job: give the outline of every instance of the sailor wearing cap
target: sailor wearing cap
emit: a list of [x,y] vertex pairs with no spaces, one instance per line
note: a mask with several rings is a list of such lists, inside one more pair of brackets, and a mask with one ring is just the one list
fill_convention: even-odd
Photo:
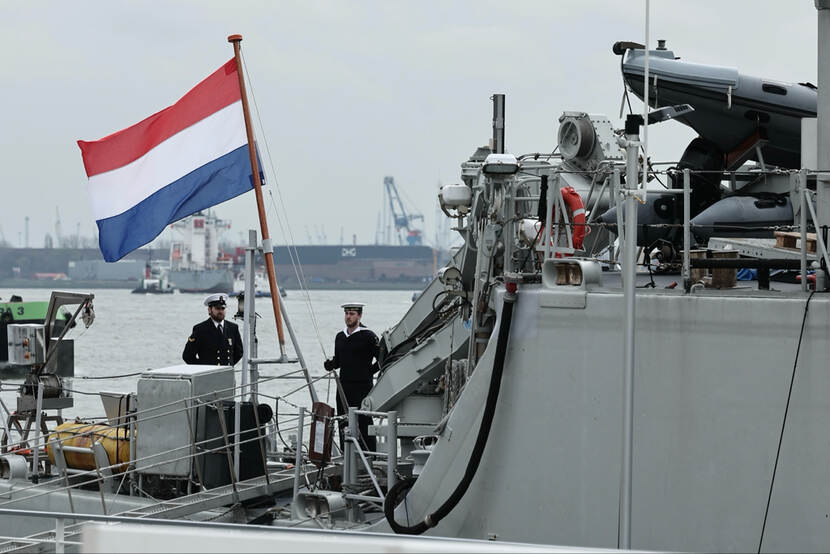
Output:
[[238,327],[235,323],[225,320],[225,309],[228,296],[222,292],[205,297],[204,303],[208,308],[209,319],[194,326],[185,346],[182,357],[187,364],[213,365],[233,365],[241,359],[243,352],[241,336]]
[[[359,407],[373,385],[373,374],[378,371],[378,363],[372,361],[377,359],[379,347],[378,337],[360,322],[365,304],[356,302],[340,305],[344,310],[345,328],[336,335],[335,342],[334,357],[324,362],[325,369],[329,371],[339,368],[342,387],[349,407]],[[370,451],[376,451],[376,437],[368,435],[368,428],[372,421],[371,417],[360,415],[358,422],[361,435],[364,439],[365,445]],[[337,401],[338,414],[347,414],[347,407],[343,406],[339,395]],[[346,422],[341,422],[341,448],[343,443],[343,428]]]

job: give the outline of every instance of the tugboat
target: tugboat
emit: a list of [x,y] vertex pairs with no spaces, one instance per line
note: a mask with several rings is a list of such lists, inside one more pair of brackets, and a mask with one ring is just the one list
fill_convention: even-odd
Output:
[[145,268],[145,276],[139,281],[139,286],[132,290],[132,293],[139,294],[171,294],[177,290],[170,282],[168,276],[169,268],[166,264],[162,267],[162,263],[149,261]]
[[[264,273],[260,272],[256,272],[254,282],[255,296],[266,298],[271,296],[268,280]],[[234,283],[233,292],[228,295],[234,297],[244,294],[245,284],[245,277],[244,272],[240,272],[237,276],[237,278]],[[282,286],[278,287],[281,298],[285,298],[287,295],[287,290]]]

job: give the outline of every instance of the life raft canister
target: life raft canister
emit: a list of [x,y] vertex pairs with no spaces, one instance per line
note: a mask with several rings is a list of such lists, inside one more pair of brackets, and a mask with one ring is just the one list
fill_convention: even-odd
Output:
[[[561,195],[569,214],[569,221],[572,226],[572,245],[574,249],[582,249],[584,238],[591,231],[586,224],[586,219],[584,205],[580,196],[573,187],[567,186],[560,188]],[[554,203],[554,211],[552,221],[555,221],[555,214],[556,206]]]

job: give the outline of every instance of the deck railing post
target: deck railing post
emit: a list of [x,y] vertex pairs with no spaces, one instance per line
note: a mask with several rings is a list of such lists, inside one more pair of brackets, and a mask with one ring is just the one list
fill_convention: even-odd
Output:
[[229,472],[231,479],[235,502],[239,502],[237,483],[239,480],[239,466],[235,463],[226,422],[225,418],[226,412],[224,405],[217,401],[214,405],[219,418],[220,427],[222,432],[225,445],[225,451],[229,466]]
[[[248,245],[245,250],[245,278],[243,308],[243,353],[241,369],[241,387],[239,400],[241,401],[246,394],[251,394],[251,402],[256,402],[255,383],[256,385],[258,368],[256,362],[252,363],[251,359],[256,357],[254,350],[256,338],[255,329],[256,318],[255,307],[255,298],[256,294],[255,281],[254,254],[257,249],[257,232],[253,230],[248,230]],[[254,384],[248,391],[247,387],[249,382]]]
[[43,392],[44,384],[38,380],[37,387],[37,393],[35,421],[35,440],[34,447],[32,450],[33,455],[32,464],[32,482],[36,484],[38,483],[40,470],[39,463],[39,455],[41,442],[42,438],[41,421],[43,401]]
[[614,255],[614,264],[618,263],[620,251],[625,239],[624,222],[624,216],[622,202],[621,179],[620,169],[615,167],[612,174],[613,196],[614,202],[616,209],[616,233],[618,240],[618,246],[615,250]]
[[[194,410],[193,405],[186,400],[185,403],[186,406],[185,413],[187,417],[189,431],[193,441],[193,456],[192,465],[197,477],[200,488],[200,490],[205,490],[205,482],[202,475],[201,466],[205,459],[205,454],[200,454],[199,452],[203,448],[198,444],[197,437],[197,432],[193,425],[191,410]],[[132,495],[132,488],[131,490],[131,497]]]
[[305,408],[300,406],[298,415],[297,434],[297,442],[295,452],[295,467],[293,488],[292,517],[299,520],[300,515],[297,511],[297,501],[300,481],[302,473],[302,466],[303,462],[302,453],[303,436],[304,430]]
[[[828,254],[827,248],[821,232],[819,232],[822,226],[820,220],[817,215],[809,195],[805,190],[805,200],[817,232],[816,234],[818,250],[817,255],[824,259],[825,265],[830,271],[830,254]],[[818,273],[820,270],[823,274],[825,272],[821,269],[817,269],[816,286],[816,290],[820,290]],[[827,279],[826,274],[822,278]],[[822,287],[821,290],[825,290]]]
[[63,518],[56,518],[55,537],[55,550],[56,554],[60,554],[64,553],[65,529],[65,522]]
[[806,170],[800,170],[797,176],[797,190],[799,194],[800,205],[799,208],[799,225],[801,237],[801,242],[800,257],[801,265],[800,269],[801,275],[801,288],[803,292],[808,292],[807,271],[807,222],[806,191]]
[[135,477],[136,443],[136,418],[134,414],[129,416],[129,426],[130,440],[129,444],[130,454],[130,477],[129,496],[135,496]]
[[[344,482],[348,484],[353,484],[357,483],[357,479],[358,467],[356,451],[359,447],[359,439],[360,435],[357,424],[356,407],[348,407],[347,418],[347,436],[344,444],[346,451],[343,458],[348,458],[348,472],[344,464]],[[358,510],[357,503],[353,502],[352,506],[348,511],[348,521],[353,522],[358,521]]]
[[352,441],[353,447],[351,451],[350,468],[350,473],[349,477],[350,483],[356,483],[358,471],[357,456],[356,450],[360,448],[360,439],[362,436],[359,431],[356,412],[358,408],[352,407],[348,407],[348,422],[349,436],[356,440]]
[[397,411],[389,411],[387,419],[387,431],[386,435],[387,445],[387,491],[391,489],[396,483],[397,459]]
[[684,246],[683,255],[683,265],[682,269],[683,273],[684,290],[688,293],[691,288],[690,261],[690,250],[691,246],[690,227],[690,171],[688,168],[683,170],[683,236],[683,242]]
[[54,454],[56,467],[63,477],[64,485],[66,489],[71,512],[75,512],[71,486],[67,469],[68,469],[66,462],[62,444],[60,440],[53,439],[50,443]]
[[[546,219],[544,223],[544,231],[542,235],[544,242],[544,260],[551,258],[551,248],[553,217],[552,213],[554,204],[554,192],[549,188],[547,193],[546,202]],[[552,179],[556,180],[558,176],[554,174]]]

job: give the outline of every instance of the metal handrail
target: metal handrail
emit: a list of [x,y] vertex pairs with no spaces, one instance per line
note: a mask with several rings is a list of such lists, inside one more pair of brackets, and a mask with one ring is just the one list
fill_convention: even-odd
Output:
[[[235,385],[204,394],[186,397],[144,410],[139,410],[116,418],[116,427],[129,423],[130,418],[143,422],[184,412],[190,408],[182,408],[181,404],[190,401],[202,401],[208,397],[212,400],[221,396],[220,400],[232,400],[245,398],[245,390],[251,385]],[[47,441],[39,437],[25,442],[21,441],[4,445],[8,449],[24,446],[31,442],[39,446],[44,446]],[[285,398],[307,387],[304,384],[301,388],[293,390],[281,396],[277,397],[261,394],[269,398],[278,398],[290,404]],[[75,435],[76,437],[87,436],[94,436],[98,431],[90,430]],[[282,378],[279,376],[272,376],[258,380],[258,384]],[[160,409],[175,406],[174,410],[148,415],[149,412],[156,412]],[[313,382],[332,377],[329,373],[316,376]],[[239,394],[222,395],[222,393],[233,391],[240,390]]]
[[[347,486],[353,483],[357,474],[357,469],[356,465],[359,458],[379,496],[369,496],[344,492],[343,497],[350,500],[377,502],[383,502],[385,497],[366,454],[379,454],[387,458],[387,487],[390,488],[395,485],[397,466],[397,412],[393,411],[385,412],[366,410],[360,410],[353,407],[348,407],[348,431],[344,441],[345,446],[343,460],[343,484]],[[357,417],[360,415],[382,418],[388,421],[386,433],[387,445],[387,453],[376,453],[363,450],[357,437]],[[292,506],[296,507],[300,486],[300,466],[304,463],[301,451],[296,459]],[[303,422],[305,418],[305,408],[300,407],[298,419]],[[294,510],[291,515],[295,519],[299,519],[300,515]],[[302,440],[302,434],[298,434],[298,440]],[[349,510],[350,518],[353,514],[353,510]]]
[[[63,490],[69,490],[99,481],[98,471],[119,469],[125,464],[116,462],[105,467],[100,467],[95,470],[79,471],[72,471],[77,476],[90,475],[91,479],[79,482],[59,488],[51,488],[38,494],[31,495],[1,503],[0,506],[7,505]],[[186,404],[188,400],[202,404],[206,403],[201,399],[207,395],[199,395],[178,400],[159,406],[142,411],[134,412],[126,416],[122,416],[125,420],[134,417],[139,414],[157,410],[163,407],[185,404],[185,406],[162,413],[157,413],[145,418],[140,418],[140,421],[148,421],[156,418],[183,413],[188,413],[193,407]],[[193,446],[199,446],[214,439],[207,439],[203,441],[195,441],[158,453],[130,460],[130,464],[134,466],[138,461],[145,461],[162,456],[181,450],[189,449]],[[142,470],[160,466],[177,461],[193,458],[205,452],[193,452],[172,459],[143,466]],[[18,493],[34,489],[43,489],[38,483],[27,487],[16,489]],[[247,388],[242,386],[235,386],[210,393],[215,397],[217,392],[232,391]],[[94,436],[98,434],[98,430],[89,430],[75,436]],[[223,400],[229,400],[244,396],[245,393],[243,389],[242,392],[223,398]],[[131,476],[138,473],[134,467],[126,470],[121,473]],[[262,439],[261,435],[250,439],[238,441],[241,444]],[[36,448],[44,447],[47,440],[44,436],[44,444],[36,443]],[[315,379],[331,378],[329,374],[324,374]],[[293,391],[283,396],[288,396],[305,388],[305,384],[302,388]],[[276,376],[260,380],[263,382],[280,377]],[[290,403],[282,396],[270,398],[278,398]],[[291,417],[282,421],[291,421],[295,419]],[[232,441],[230,445],[235,446],[237,441]],[[290,427],[286,430],[294,429],[297,427]],[[8,447],[13,448],[16,442]],[[224,446],[217,449],[224,450]]]

